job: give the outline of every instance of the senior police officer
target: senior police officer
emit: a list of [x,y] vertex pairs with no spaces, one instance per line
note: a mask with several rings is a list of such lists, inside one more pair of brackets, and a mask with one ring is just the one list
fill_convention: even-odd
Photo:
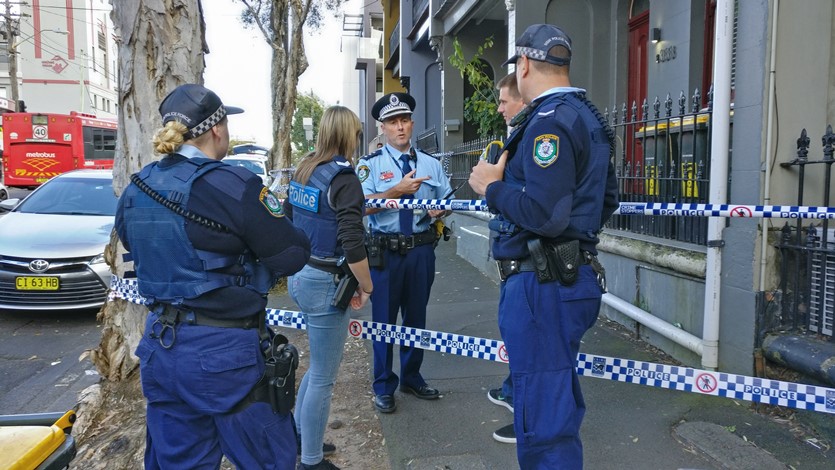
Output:
[[492,252],[499,265],[502,278],[499,311],[500,332],[507,347],[513,381],[514,424],[519,465],[525,469],[574,469],[582,467],[582,446],[579,433],[585,407],[576,371],[576,360],[582,335],[596,322],[605,285],[605,273],[596,258],[596,247],[602,226],[616,208],[616,180],[610,159],[614,148],[614,135],[600,114],[586,98],[584,90],[570,86],[568,71],[571,58],[571,40],[562,30],[549,24],[530,25],[516,43],[516,54],[505,63],[515,63],[518,88],[528,106],[509,139],[506,151],[495,165],[480,161],[471,174],[469,183],[477,192],[485,195],[489,208],[497,214],[490,224],[497,234],[492,241]]
[[285,218],[280,203],[261,183],[260,177],[246,170],[221,163],[229,146],[228,115],[243,112],[238,108],[224,106],[217,94],[195,83],[178,86],[163,100],[159,108],[164,126],[154,136],[155,152],[164,158],[141,169],[120,197],[115,223],[118,235],[133,258],[140,294],[148,300],[150,311],[143,336],[137,348],[143,392],[147,400],[146,468],[218,468],[223,454],[239,468],[295,468],[296,438],[289,409],[275,413],[261,386],[266,367],[264,351],[275,349],[264,321],[267,293],[279,277],[300,271],[311,253],[308,238]]
[[[425,329],[427,304],[435,272],[435,231],[430,229],[431,218],[445,216],[447,211],[392,210],[367,209],[370,231],[368,235],[369,263],[375,288],[371,297],[373,321],[396,324],[399,310],[402,316],[402,325]],[[442,198],[452,190],[439,161],[411,145],[413,127],[412,114],[416,104],[414,98],[405,93],[390,93],[378,100],[372,108],[372,116],[379,121],[387,143],[375,152],[362,158],[358,166],[357,171],[366,198]],[[391,343],[374,342],[374,405],[380,412],[389,413],[396,410],[394,393],[399,383],[400,390],[422,399],[437,399],[440,392],[427,384],[420,372],[423,355],[423,349],[400,346],[400,378],[392,370],[393,348]]]

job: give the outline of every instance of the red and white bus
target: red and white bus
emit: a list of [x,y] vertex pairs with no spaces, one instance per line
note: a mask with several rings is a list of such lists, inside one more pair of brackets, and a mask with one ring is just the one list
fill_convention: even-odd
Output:
[[46,113],[7,113],[2,116],[3,149],[3,173],[6,186],[13,187],[34,187],[59,174],[75,169],[88,168],[107,169],[112,168],[116,147],[117,125],[114,120],[99,119],[89,114],[70,112],[70,115]]

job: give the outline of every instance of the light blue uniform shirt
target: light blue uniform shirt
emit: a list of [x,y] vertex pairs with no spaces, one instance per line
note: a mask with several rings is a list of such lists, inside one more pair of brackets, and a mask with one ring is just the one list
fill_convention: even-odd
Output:
[[[400,157],[402,153],[388,144],[376,152],[361,159],[357,167],[357,174],[360,180],[365,196],[382,193],[395,186],[401,181],[403,175]],[[415,172],[413,178],[429,176],[429,180],[423,181],[419,189],[412,197],[416,199],[440,199],[452,192],[448,177],[444,173],[441,163],[433,157],[416,149],[416,160],[410,160],[410,165]],[[369,223],[372,231],[376,233],[400,233],[399,210],[386,210],[368,216]],[[417,226],[417,222],[427,213],[422,209],[414,209],[413,228],[414,234],[427,231],[431,222],[430,217]]]

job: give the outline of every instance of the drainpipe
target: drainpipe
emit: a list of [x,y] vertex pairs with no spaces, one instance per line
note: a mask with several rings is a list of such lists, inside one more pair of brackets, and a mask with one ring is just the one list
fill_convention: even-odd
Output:
[[[734,6],[733,0],[718,0],[716,14],[713,81],[714,85],[711,146],[711,162],[709,203],[714,204],[726,204],[727,197],[730,109],[731,59],[732,53]],[[705,291],[705,308],[704,315],[702,368],[715,371],[718,367],[718,356],[722,262],[723,230],[726,222],[724,218],[710,217],[708,224],[708,239]]]
[[[766,139],[764,187],[763,192],[763,205],[771,205],[770,193],[771,169],[771,160],[773,141],[774,106],[775,92],[777,20],[778,16],[779,0],[773,0],[771,44],[769,72],[767,116],[767,126]],[[768,238],[768,219],[763,218],[761,222],[761,236],[760,263],[759,290],[761,292],[766,290],[766,277]]]

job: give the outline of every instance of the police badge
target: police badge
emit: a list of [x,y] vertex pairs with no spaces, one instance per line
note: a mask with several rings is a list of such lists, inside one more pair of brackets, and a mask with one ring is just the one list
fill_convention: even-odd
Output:
[[552,134],[546,134],[536,137],[534,141],[533,156],[535,162],[542,168],[546,168],[558,160],[559,148],[559,137]]

